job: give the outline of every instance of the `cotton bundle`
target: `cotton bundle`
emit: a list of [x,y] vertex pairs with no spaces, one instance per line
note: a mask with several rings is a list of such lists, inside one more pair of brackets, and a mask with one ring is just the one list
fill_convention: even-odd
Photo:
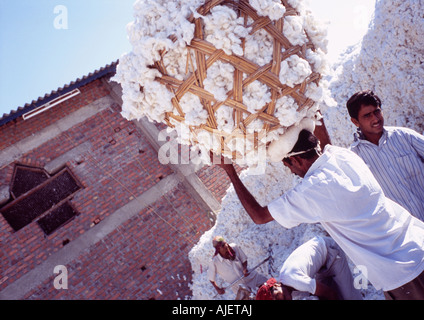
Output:
[[356,127],[352,124],[346,108],[346,102],[355,92],[368,89],[372,90],[380,97],[386,125],[407,127],[415,130],[421,134],[424,133],[424,22],[423,14],[424,10],[424,2],[413,0],[395,0],[391,1],[376,1],[375,12],[366,34],[360,43],[349,48],[340,57],[338,63],[334,65],[334,75],[330,81],[329,88],[338,106],[327,110],[325,108],[321,109],[325,118],[328,131],[334,143],[347,147],[352,143]]
[[206,154],[210,151],[230,157],[238,164],[248,165],[273,141],[279,140],[284,143],[283,135],[290,127],[297,126],[305,118],[318,122],[320,105],[330,101],[326,83],[323,78],[328,68],[325,58],[326,46],[326,31],[313,17],[300,0],[155,0],[138,0],[134,5],[135,21],[128,25],[128,34],[133,50],[120,59],[114,80],[120,83],[123,89],[122,115],[129,120],[146,117],[153,122],[165,123],[169,129],[177,132],[179,143],[189,144]]

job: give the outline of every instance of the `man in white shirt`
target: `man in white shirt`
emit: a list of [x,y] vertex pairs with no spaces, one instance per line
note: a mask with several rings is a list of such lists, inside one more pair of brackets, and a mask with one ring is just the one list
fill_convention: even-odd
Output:
[[377,290],[382,289],[385,293],[387,299],[424,299],[424,223],[413,216],[403,208],[385,196],[380,186],[362,159],[352,152],[343,148],[327,145],[321,155],[317,138],[310,131],[302,130],[299,134],[297,142],[289,153],[282,156],[283,162],[292,172],[303,178],[299,184],[265,207],[261,206],[243,184],[232,164],[219,164],[227,173],[244,208],[255,223],[262,224],[275,220],[286,228],[291,228],[303,223],[320,223],[355,264],[367,270],[369,280]]
[[243,289],[247,289],[247,291],[256,292],[257,287],[261,285],[266,281],[266,277],[253,270],[250,273],[247,268],[247,257],[241,248],[234,243],[228,244],[222,236],[216,236],[213,240],[213,245],[216,251],[209,265],[208,276],[210,281],[216,290],[221,295],[225,293],[225,289],[218,286],[216,282],[216,274],[219,274],[221,278],[229,284],[231,284],[239,279],[239,280],[230,287],[236,295],[237,300],[242,299]]
[[291,253],[284,263],[280,271],[278,281],[270,279],[259,289],[256,298],[258,300],[291,300],[293,291],[297,291],[308,292],[313,295],[317,296],[320,300],[362,300],[362,296],[359,290],[355,289],[354,285],[354,281],[345,256],[334,240],[328,237],[320,237],[316,236],[303,244]]
[[373,91],[365,90],[356,93],[349,99],[346,105],[352,122],[357,126],[358,130],[354,137],[355,140],[351,146],[351,150],[361,157],[371,170],[387,197],[398,203],[419,219],[424,221],[424,136],[408,128],[394,127],[385,127],[380,98]]
[[361,292],[354,287],[354,282],[345,255],[338,245],[330,237],[319,237],[317,236],[304,243],[290,254],[281,268],[278,281],[270,279],[260,287],[256,296],[256,300],[291,300],[293,291],[297,291],[308,292],[313,295],[317,296],[320,300],[362,300]]

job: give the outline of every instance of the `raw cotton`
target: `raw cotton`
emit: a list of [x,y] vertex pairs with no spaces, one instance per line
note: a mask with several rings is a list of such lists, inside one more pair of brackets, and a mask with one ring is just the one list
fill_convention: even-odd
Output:
[[404,1],[398,0],[386,1],[378,0],[376,4],[374,16],[367,33],[359,44],[350,48],[340,56],[339,60],[334,67],[334,74],[330,80],[330,90],[337,103],[337,108],[329,108],[323,107],[323,113],[329,134],[336,143],[342,146],[347,146],[351,144],[356,127],[351,123],[346,107],[346,103],[350,96],[359,90],[371,89],[380,97],[386,125],[391,126],[404,126],[415,130],[422,134],[424,130],[424,21],[423,15],[424,9],[423,1],[408,0]]
[[[319,109],[324,104],[331,104],[328,86],[323,78],[329,70],[325,55],[327,42],[325,28],[313,18],[311,12],[306,9],[300,0],[243,0],[235,1],[251,7],[248,16],[239,15],[234,7],[224,2],[214,6],[207,12],[202,11],[202,5],[217,2],[202,0],[138,0],[134,5],[134,21],[128,25],[128,36],[133,48],[132,52],[121,56],[114,79],[121,84],[123,91],[122,115],[129,120],[145,117],[152,122],[162,122],[177,133],[177,142],[193,146],[206,154],[211,150],[229,156],[238,155],[234,160],[237,164],[250,166],[252,155],[257,148],[264,151],[269,143],[278,139],[292,126],[296,125],[304,118],[319,121]],[[241,60],[218,59],[206,67],[206,78],[199,77],[199,58],[191,47],[194,39],[201,39],[214,48],[214,55],[221,50],[229,57],[242,57],[258,70],[272,63],[266,74],[273,76],[280,82],[273,88],[261,77],[249,80],[254,75],[254,71],[238,73],[237,66]],[[260,20],[268,19],[274,29],[281,23],[279,34],[290,45],[283,45],[275,39],[273,33],[262,26],[258,27]],[[197,90],[178,95],[176,86],[189,79],[195,74],[194,81]],[[245,81],[239,98],[235,98],[234,85],[236,77],[241,78],[238,82]],[[251,142],[247,137],[254,132],[261,132],[255,138]],[[195,35],[196,19],[200,19],[203,28],[198,28]],[[210,139],[211,131],[218,136],[216,144]],[[206,54],[206,61],[212,58],[213,54]],[[272,58],[282,55],[278,62]],[[237,100],[232,105],[228,99]],[[189,136],[181,135],[189,132]]]
[[[376,4],[374,18],[370,24],[368,32],[359,44],[348,49],[340,58],[339,62],[333,66],[334,73],[329,79],[331,94],[337,102],[337,107],[321,109],[333,144],[348,147],[352,141],[355,128],[351,123],[345,105],[348,98],[357,91],[365,89],[372,89],[380,96],[387,125],[397,125],[412,128],[422,133],[424,129],[424,37],[424,2],[412,0],[397,0],[385,1],[379,0]],[[230,242],[238,243],[248,256],[248,263],[251,267],[268,256],[268,249],[272,248],[273,264],[274,270],[268,270],[268,263],[259,268],[259,272],[267,276],[277,276],[280,267],[291,252],[298,246],[316,235],[325,235],[325,231],[318,225],[304,225],[288,230],[274,222],[264,225],[255,225],[244,210],[233,188],[229,187],[214,227],[204,234],[189,255],[194,274],[192,283],[193,299],[234,299],[234,294],[229,292],[224,295],[215,297],[216,293],[207,278],[207,266],[213,253],[211,242],[214,235],[222,235]],[[270,163],[267,167],[264,175],[249,175],[249,168],[241,176],[242,180],[262,205],[266,205],[296,183],[293,177],[280,163]],[[384,299],[383,292],[375,290],[370,283],[362,292],[364,299]],[[349,264],[355,277],[353,263]],[[309,296],[302,299],[314,299]]]
[[[266,262],[256,270],[266,277],[278,277],[280,268],[289,255],[299,246],[316,235],[328,236],[320,224],[303,224],[291,229],[286,229],[274,221],[264,225],[258,225],[254,224],[240,203],[233,187],[230,187],[222,203],[222,210],[218,213],[215,225],[208,231],[202,235],[198,243],[190,250],[189,257],[192,265],[193,275],[191,286],[194,300],[231,300],[235,298],[235,294],[230,289],[223,295],[218,295],[208,278],[207,273],[209,263],[214,253],[212,242],[213,236],[220,235],[229,243],[233,242],[238,244],[246,254],[248,258],[248,268],[256,265],[261,262],[271,254],[273,263]],[[269,163],[263,175],[251,175],[248,168],[241,175],[242,181],[261,205],[266,205],[296,184],[297,180],[282,163]],[[365,299],[383,299],[382,293],[376,290],[369,284],[362,291]],[[318,298],[304,293],[297,293],[292,297],[296,300],[314,300]],[[228,285],[217,276],[218,284],[224,287]],[[350,262],[350,267],[353,273],[355,266]]]

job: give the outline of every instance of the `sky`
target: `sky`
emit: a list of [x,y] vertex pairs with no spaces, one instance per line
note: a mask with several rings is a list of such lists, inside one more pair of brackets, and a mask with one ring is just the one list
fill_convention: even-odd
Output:
[[[118,59],[124,53],[132,49],[127,37],[126,25],[133,20],[133,5],[136,0],[0,0],[0,116],[41,97]],[[330,61],[335,61],[340,53],[347,47],[360,41],[367,30],[375,5],[375,0],[306,0],[315,17],[328,23],[328,57]]]
[[316,18],[328,24],[328,51],[327,56],[330,62],[335,62],[341,53],[348,47],[360,42],[367,31],[374,12],[376,0],[306,0],[309,7]]

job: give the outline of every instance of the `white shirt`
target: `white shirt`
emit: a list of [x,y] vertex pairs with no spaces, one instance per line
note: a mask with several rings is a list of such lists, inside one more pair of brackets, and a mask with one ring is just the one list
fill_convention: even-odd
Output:
[[316,290],[316,281],[314,277],[318,272],[320,268],[326,264],[327,256],[327,249],[324,240],[320,237],[315,237],[303,244],[291,253],[284,263],[280,271],[279,281],[285,285],[294,288],[295,290],[307,292],[314,294]]
[[247,261],[247,257],[243,251],[235,243],[231,243],[230,246],[234,251],[236,256],[234,260],[225,259],[219,254],[213,257],[211,263],[209,264],[208,275],[210,281],[216,281],[216,274],[219,274],[223,280],[224,280],[228,283],[231,283],[243,276],[243,263]]
[[368,278],[377,290],[389,291],[399,287],[417,277],[424,269],[424,223],[411,215],[405,209],[386,197],[381,188],[367,166],[362,159],[352,152],[343,148],[327,145],[322,156],[317,159],[299,184],[269,204],[268,209],[275,220],[286,228],[291,228],[303,223],[321,223],[330,235],[357,266],[363,266],[367,268]]
[[355,141],[351,146],[351,150],[360,156],[368,166],[381,186],[386,196],[399,204],[408,210],[414,216],[424,221],[424,137],[411,129],[395,127],[385,127],[381,138],[380,138],[378,146],[364,139],[360,131],[355,136]]
[[243,269],[243,263],[247,262],[247,257],[243,251],[240,247],[234,243],[231,243],[230,246],[235,252],[236,258],[233,260],[225,259],[218,254],[212,258],[212,260],[209,265],[208,276],[210,281],[215,281],[216,277],[216,274],[219,274],[226,282],[230,284],[239,279],[239,281],[232,285],[231,289],[232,289],[234,293],[238,293],[239,285],[243,285],[247,287],[251,290],[256,290],[258,286],[262,284],[268,279],[254,270],[251,270],[247,276],[244,276]]
[[354,280],[344,253],[332,238],[316,236],[295,249],[286,260],[281,268],[279,278],[280,282],[299,291],[308,292],[312,294],[316,294],[317,279],[330,286],[337,291],[341,299],[346,300],[362,300],[362,296],[359,290],[354,287]]

